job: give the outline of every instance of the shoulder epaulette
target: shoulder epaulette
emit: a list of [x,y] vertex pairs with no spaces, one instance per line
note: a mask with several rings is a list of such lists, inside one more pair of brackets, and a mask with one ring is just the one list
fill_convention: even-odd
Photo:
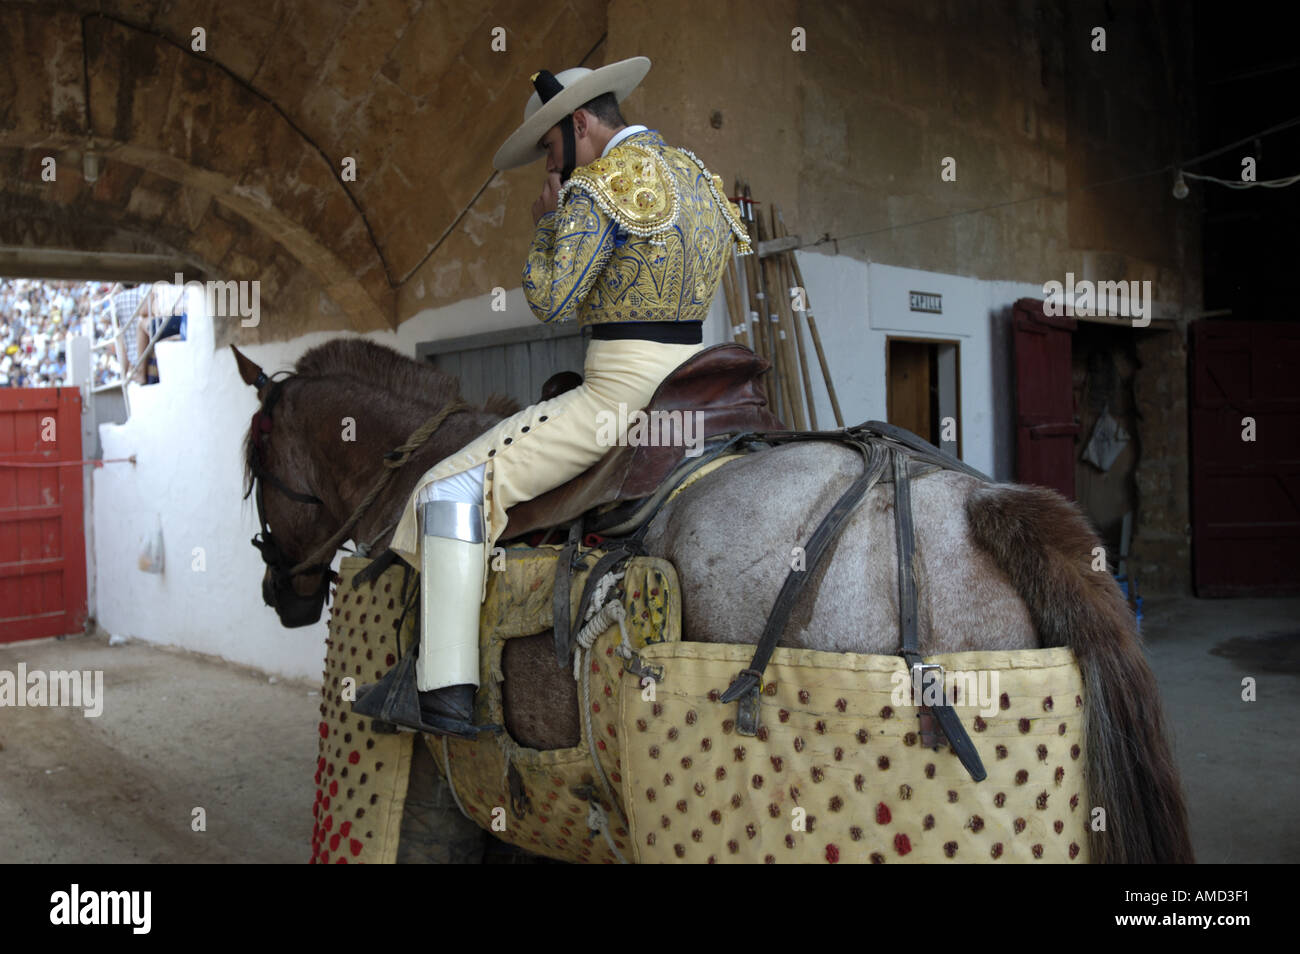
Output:
[[608,154],[574,170],[569,180],[561,189],[558,201],[562,205],[570,188],[580,187],[592,195],[599,207],[631,234],[643,236],[656,235],[673,227],[679,214],[680,202],[671,171],[662,157],[652,150],[638,145],[624,143],[612,148]]

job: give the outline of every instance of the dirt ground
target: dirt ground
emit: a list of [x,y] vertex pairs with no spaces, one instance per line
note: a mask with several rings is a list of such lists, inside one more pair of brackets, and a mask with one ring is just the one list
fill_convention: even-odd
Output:
[[[104,670],[104,711],[98,718],[86,718],[78,708],[0,708],[0,831],[0,862],[301,863],[309,859],[319,712],[318,685],[285,680],[271,683],[266,675],[209,657],[136,643],[110,648],[106,638],[80,636],[0,646],[0,670],[15,671],[20,660],[31,669]],[[206,831],[192,831],[193,809],[206,811]]]
[[[0,707],[0,862],[269,862],[302,863],[310,856],[311,812],[319,700],[314,683],[280,680],[218,660],[137,643],[111,649],[103,636],[0,645],[0,669],[15,672],[21,661],[31,670],[104,670],[106,704],[100,718],[85,718],[79,709]],[[1189,800],[1197,857],[1202,862],[1300,862],[1300,743],[1291,730],[1300,715],[1300,600],[1180,600],[1147,600],[1144,636],[1161,687]],[[1258,702],[1241,701],[1241,679],[1256,677]],[[194,832],[190,824],[196,806],[206,810],[207,831]]]

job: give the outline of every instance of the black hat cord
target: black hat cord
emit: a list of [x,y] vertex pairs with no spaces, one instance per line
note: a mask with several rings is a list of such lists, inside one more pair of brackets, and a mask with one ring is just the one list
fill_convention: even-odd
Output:
[[[567,182],[576,166],[576,139],[572,113],[568,113],[559,123],[563,140],[564,157],[561,178],[562,183]],[[564,89],[554,75],[545,69],[533,75],[532,80],[543,105]]]

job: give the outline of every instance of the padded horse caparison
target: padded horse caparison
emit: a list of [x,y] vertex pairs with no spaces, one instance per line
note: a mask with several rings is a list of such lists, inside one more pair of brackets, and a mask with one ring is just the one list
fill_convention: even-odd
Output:
[[[651,412],[699,412],[703,430],[700,439],[740,432],[785,431],[785,424],[769,410],[760,377],[769,367],[769,362],[739,344],[722,344],[703,349],[672,372],[657,388],[645,409]],[[516,539],[532,531],[565,525],[588,511],[613,502],[639,499],[653,494],[674,467],[686,459],[683,435],[677,431],[665,446],[614,446],[587,471],[550,491],[508,509],[508,522],[500,540]]]
[[[898,653],[906,659],[913,678],[939,667],[925,664],[920,656],[917,635],[917,593],[912,569],[915,555],[910,492],[910,459],[958,471],[988,482],[990,478],[912,433],[882,422],[870,421],[855,428],[831,432],[792,432],[762,435],[764,443],[777,444],[801,440],[829,440],[848,444],[864,455],[864,473],[844,492],[814,531],[805,546],[805,567],[790,570],[773,606],[749,667],[741,672],[721,697],[722,702],[739,701],[736,732],[747,735],[757,734],[759,713],[758,696],[762,676],[806,581],[813,576],[829,544],[839,535],[855,508],[881,478],[891,457],[895,499],[896,546],[899,570],[900,646]],[[977,783],[987,775],[977,751],[953,709],[942,702],[932,706],[919,706],[924,735],[937,740],[937,733],[927,727],[926,716],[936,719],[956,755]]]

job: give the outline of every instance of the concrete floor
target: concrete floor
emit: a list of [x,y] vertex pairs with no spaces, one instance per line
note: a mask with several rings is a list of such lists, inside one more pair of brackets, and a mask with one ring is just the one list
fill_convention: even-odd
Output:
[[[1143,630],[1149,659],[1158,679],[1187,795],[1196,857],[1200,863],[1294,863],[1300,860],[1300,742],[1294,729],[1300,716],[1300,599],[1203,600],[1187,599],[1164,601],[1145,599]],[[1243,678],[1253,677],[1257,702],[1242,702]]]
[[[0,668],[104,670],[107,701],[102,716],[93,720],[72,709],[2,708],[0,716],[0,862],[305,862],[309,855],[318,698],[313,684],[283,681],[217,660],[136,643],[111,649],[105,638],[73,637],[0,646]],[[1148,654],[1159,679],[1190,804],[1197,857],[1204,862],[1300,862],[1300,743],[1293,729],[1300,717],[1300,600],[1148,600],[1144,625]],[[1256,678],[1258,702],[1241,702],[1241,679]],[[207,831],[191,831],[193,808],[206,809]]]

